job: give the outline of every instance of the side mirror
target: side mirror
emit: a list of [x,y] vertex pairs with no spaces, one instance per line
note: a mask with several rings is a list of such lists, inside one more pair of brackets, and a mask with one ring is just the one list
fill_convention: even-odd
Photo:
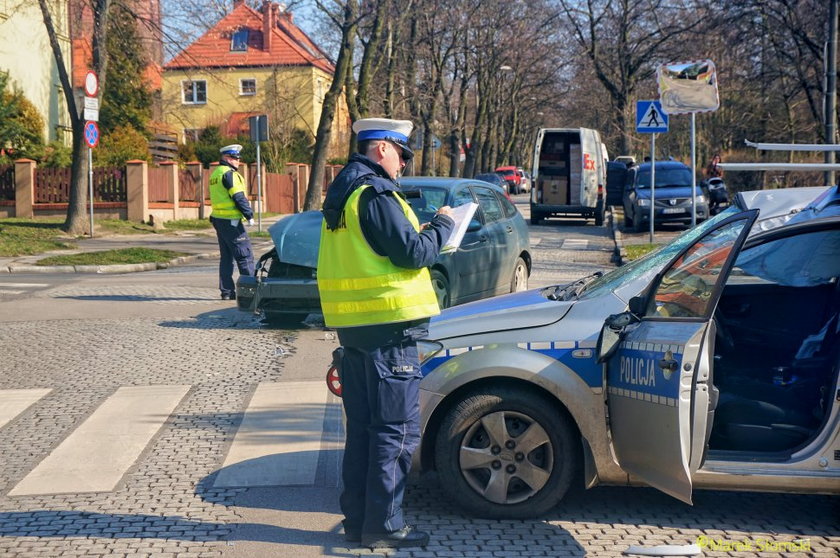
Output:
[[472,219],[469,224],[467,230],[467,232],[475,232],[481,229],[482,226],[479,220],[475,219]]
[[646,297],[642,295],[631,298],[629,302],[629,311],[636,316],[643,316],[646,312]]
[[638,322],[638,318],[631,312],[624,312],[620,314],[611,315],[607,318],[599,336],[596,347],[596,351],[598,356],[597,363],[603,363],[610,359],[618,348],[620,342],[624,336],[627,327]]

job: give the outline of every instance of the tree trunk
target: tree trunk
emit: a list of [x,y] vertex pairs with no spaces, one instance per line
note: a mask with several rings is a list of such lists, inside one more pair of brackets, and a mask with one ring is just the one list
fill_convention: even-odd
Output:
[[325,173],[325,167],[331,135],[332,124],[344,81],[353,53],[353,40],[355,36],[357,24],[357,5],[356,0],[347,0],[344,9],[344,18],[342,26],[342,41],[337,59],[334,77],[329,90],[325,96],[316,136],[315,148],[313,154],[310,177],[303,209],[308,210],[320,209],[321,205],[322,191]]

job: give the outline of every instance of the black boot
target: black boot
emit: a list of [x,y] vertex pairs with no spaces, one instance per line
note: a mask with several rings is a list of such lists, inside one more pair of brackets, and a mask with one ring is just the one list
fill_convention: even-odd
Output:
[[417,530],[410,526],[406,526],[401,529],[388,533],[370,533],[362,534],[361,542],[362,546],[372,548],[394,548],[417,547],[425,547],[429,541],[429,537],[428,533]]

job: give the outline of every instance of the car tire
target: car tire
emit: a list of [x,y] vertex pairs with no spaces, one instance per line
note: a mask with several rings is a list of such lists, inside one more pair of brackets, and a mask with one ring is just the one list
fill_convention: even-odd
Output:
[[[443,491],[472,514],[487,518],[528,518],[542,515],[550,511],[562,500],[576,475],[579,441],[569,418],[552,403],[528,390],[488,387],[485,391],[469,393],[446,414],[436,438],[435,463]],[[516,452],[516,443],[528,431],[529,439],[522,451]],[[486,424],[504,425],[494,436],[486,428]],[[516,470],[526,471],[531,480],[530,485]],[[461,464],[470,457],[474,458],[473,464]]]
[[533,225],[539,225],[541,222],[543,218],[541,214],[533,211],[531,212],[530,223]]
[[529,274],[527,265],[522,257],[518,257],[515,264],[512,277],[510,293],[519,292],[527,290],[528,286],[528,280]]
[[624,226],[625,228],[629,228],[633,226],[633,221],[632,219],[628,214],[626,210],[624,212]]
[[641,212],[637,210],[634,213],[632,222],[634,231],[637,233],[643,232],[644,228],[644,223]]
[[433,289],[436,295],[440,309],[448,308],[451,304],[451,299],[450,286],[448,280],[442,271],[438,269],[431,269],[431,278]]
[[605,211],[603,200],[597,202],[595,212],[595,225],[599,227],[604,225]]

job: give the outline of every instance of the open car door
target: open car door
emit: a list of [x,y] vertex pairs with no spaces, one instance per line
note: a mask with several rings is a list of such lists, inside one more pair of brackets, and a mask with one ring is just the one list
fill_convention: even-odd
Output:
[[715,328],[713,322],[713,314],[732,266],[758,213],[754,210],[736,215],[724,220],[687,248],[659,273],[647,291],[643,314],[640,321],[624,328],[616,351],[607,362],[607,400],[613,451],[620,466],[634,477],[683,501],[691,504],[692,474],[702,463],[717,397],[712,381]]

